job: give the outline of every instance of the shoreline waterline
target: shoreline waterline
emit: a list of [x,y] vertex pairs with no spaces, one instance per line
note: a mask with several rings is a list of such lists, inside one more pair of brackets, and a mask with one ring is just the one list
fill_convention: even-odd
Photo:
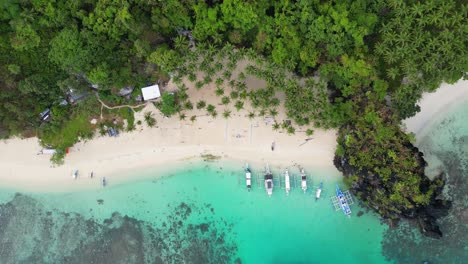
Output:
[[[218,252],[217,249],[232,257],[231,261],[218,263],[231,263],[238,257],[243,263],[306,262],[315,259],[319,263],[331,263],[346,259],[348,263],[386,263],[381,253],[380,245],[383,232],[388,228],[381,224],[376,215],[356,205],[352,205],[353,217],[348,218],[340,211],[333,209],[329,197],[333,195],[336,184],[342,184],[340,180],[334,180],[323,172],[305,169],[312,179],[312,185],[305,195],[298,185],[289,195],[277,185],[271,197],[266,194],[263,184],[257,185],[255,181],[251,192],[246,191],[244,172],[239,169],[239,163],[218,161],[212,162],[196,161],[178,171],[157,176],[152,174],[144,180],[111,186],[96,191],[92,190],[66,193],[40,193],[17,195],[2,209],[3,217],[10,217],[10,224],[19,219],[28,219],[34,223],[26,225],[29,235],[21,239],[8,238],[8,242],[14,243],[18,251],[16,257],[36,254],[24,245],[40,241],[43,246],[58,238],[54,234],[60,234],[61,243],[68,246],[61,248],[60,254],[85,257],[86,249],[100,241],[105,241],[111,245],[118,244],[122,236],[143,248],[151,245],[146,238],[150,236],[160,237],[172,246],[183,244],[191,246],[201,240],[206,241],[203,245],[204,252]],[[110,257],[136,254],[132,247],[126,247],[123,252],[108,251],[101,253]],[[84,239],[71,235],[78,230],[86,230],[86,226],[99,226]],[[322,178],[326,179],[321,200],[315,201],[315,187]],[[9,224],[3,228],[10,234],[17,231],[17,225]],[[34,227],[41,227],[48,225],[48,232],[36,232]],[[141,230],[142,226],[150,226],[156,233]],[[181,249],[171,253],[177,255],[186,254],[186,250]],[[343,235],[358,243],[348,245]],[[291,175],[297,175],[300,171],[291,167]],[[118,230],[119,236],[114,235],[105,230]],[[282,172],[273,166],[272,171],[277,175]],[[254,174],[262,168],[252,165]],[[151,252],[145,251],[146,256],[159,246],[152,246]],[[68,228],[67,222],[73,223],[73,228]],[[343,253],[341,248],[347,246],[347,251]],[[267,257],[261,252],[271,252]],[[304,252],[304,248],[315,249]],[[47,251],[40,256],[51,254]],[[360,211],[365,213],[357,217]],[[194,241],[187,244],[182,241]],[[195,236],[187,238],[188,234]]]

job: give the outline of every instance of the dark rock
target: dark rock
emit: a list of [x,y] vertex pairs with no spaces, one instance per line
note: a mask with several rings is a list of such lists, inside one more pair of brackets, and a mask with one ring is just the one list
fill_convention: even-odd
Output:
[[362,216],[364,213],[363,211],[359,211],[357,214],[358,217]]
[[426,236],[431,238],[438,239],[442,238],[443,235],[439,227],[436,223],[436,219],[433,217],[429,215],[424,216],[422,215],[417,218],[417,222],[419,226],[421,233]]

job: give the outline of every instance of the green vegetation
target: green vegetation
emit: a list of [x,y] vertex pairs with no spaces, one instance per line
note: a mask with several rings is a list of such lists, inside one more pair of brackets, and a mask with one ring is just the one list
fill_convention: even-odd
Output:
[[148,126],[149,127],[154,127],[156,124],[156,120],[153,116],[153,113],[151,112],[145,112],[144,117],[144,119],[146,123]]
[[[291,134],[308,127],[340,129],[335,165],[348,177],[346,181],[359,198],[387,219],[414,218],[437,197],[441,181],[428,181],[423,172],[424,163],[407,136],[400,129],[400,120],[418,112],[417,102],[423,92],[433,90],[443,82],[452,83],[466,76],[468,61],[466,45],[467,4],[459,0],[403,1],[366,0],[300,1],[239,1],[235,0],[215,1],[159,1],[125,0],[51,1],[11,0],[0,6],[0,137],[37,135],[43,144],[60,150],[53,160],[60,163],[66,149],[80,140],[92,137],[96,128],[105,133],[104,126],[122,127],[125,119],[129,131],[135,129],[134,113],[126,108],[111,110],[103,109],[101,120],[100,103],[95,100],[94,93],[109,106],[126,104],[135,106],[139,88],[126,97],[118,94],[123,87],[142,87],[149,83],[166,83],[171,76],[178,87],[176,95],[164,92],[157,106],[164,115],[184,117],[193,107],[183,82],[189,80],[199,90],[214,82],[222,103],[226,105],[233,101],[237,110],[245,108],[249,102],[259,116],[278,116],[277,107],[283,104],[291,124],[273,124],[274,129],[282,129]],[[215,107],[199,100],[195,107],[214,117],[218,114]],[[266,86],[247,89],[246,79],[253,77],[266,81]],[[239,62],[247,58],[249,66],[239,72],[236,68]],[[182,29],[191,32],[194,42],[177,32]],[[51,117],[45,121],[38,115],[48,109]],[[89,123],[92,118],[100,119],[96,125]],[[305,134],[310,136],[314,130],[308,128]],[[78,95],[87,95],[76,101]],[[255,118],[254,111],[247,116]],[[189,118],[194,123],[196,115]]]
[[175,94],[169,93],[168,94],[167,92],[162,94],[161,98],[161,102],[160,102],[156,104],[159,109],[161,113],[168,117],[174,115],[179,110],[179,106],[176,101],[176,97]]
[[203,160],[203,161],[208,162],[212,162],[220,159],[222,157],[220,156],[219,156],[211,154],[202,154],[200,155]]

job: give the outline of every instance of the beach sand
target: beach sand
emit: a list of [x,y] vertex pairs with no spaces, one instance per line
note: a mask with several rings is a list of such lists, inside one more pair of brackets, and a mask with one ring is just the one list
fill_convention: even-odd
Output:
[[[304,133],[307,128],[296,127],[295,135],[289,135],[284,131],[274,131],[271,123],[266,123],[264,117],[256,117],[251,120],[246,117],[247,113],[253,110],[248,106],[238,112],[233,107],[233,102],[227,107],[220,104],[221,98],[214,95],[215,85],[209,85],[198,91],[186,81],[190,98],[194,105],[201,99],[216,106],[219,117],[213,118],[208,116],[206,110],[193,110],[187,113],[187,120],[180,121],[178,116],[167,118],[161,115],[153,104],[149,104],[141,111],[135,114],[136,121],[142,120],[143,125],[137,126],[137,130],[129,133],[122,133],[116,138],[96,136],[93,140],[76,144],[67,155],[63,166],[53,167],[50,161],[50,156],[36,154],[42,149],[37,138],[4,140],[0,142],[0,187],[29,191],[63,192],[86,189],[100,188],[100,178],[105,177],[114,184],[135,180],[138,171],[151,170],[166,173],[191,161],[200,160],[203,154],[219,155],[223,161],[232,161],[241,168],[246,161],[258,170],[268,163],[274,168],[301,166],[307,169],[317,168],[323,170],[330,171],[330,175],[340,175],[332,163],[336,144],[336,131],[316,129],[313,135],[309,137]],[[416,133],[418,139],[423,134],[424,128],[429,126],[432,119],[450,109],[451,106],[468,99],[468,81],[460,81],[453,85],[444,85],[434,93],[424,95],[420,103],[422,111],[414,117],[404,121],[407,131]],[[146,127],[143,114],[151,110],[158,124],[152,128]],[[252,89],[264,85],[262,81],[249,77],[246,85]],[[281,122],[286,119],[283,108],[279,107],[276,121]],[[221,114],[226,109],[231,110],[231,117],[225,120]],[[74,180],[71,173],[76,170],[80,171],[78,179]],[[176,90],[175,84],[169,83],[167,90]],[[194,123],[188,119],[195,114],[197,119]],[[94,181],[89,178],[90,172],[94,172]],[[277,98],[283,98],[282,94],[277,94]]]
[[[256,117],[251,120],[246,117],[250,109],[248,100],[245,101],[245,108],[238,112],[233,106],[234,101],[227,107],[221,104],[221,98],[214,94],[215,86],[209,85],[198,91],[187,81],[188,93],[193,104],[202,99],[208,104],[214,104],[219,115],[215,118],[207,115],[206,110],[193,110],[187,113],[187,119],[181,122],[178,116],[167,118],[161,115],[153,104],[149,104],[141,111],[135,114],[136,121],[141,120],[143,124],[135,131],[128,133],[122,133],[116,138],[96,136],[93,140],[76,144],[66,156],[64,165],[56,167],[51,166],[49,155],[37,155],[41,149],[37,138],[21,139],[11,139],[0,142],[0,186],[17,190],[36,191],[70,191],[91,188],[100,188],[100,178],[105,177],[114,184],[136,179],[135,171],[154,170],[164,173],[184,165],[189,160],[200,160],[200,155],[207,154],[220,156],[222,161],[234,161],[242,172],[242,167],[247,161],[255,170],[262,170],[267,162],[273,168],[299,166],[331,171],[330,175],[340,175],[333,165],[333,159],[336,142],[336,131],[316,129],[313,135],[309,137],[305,134],[306,128],[296,127],[295,135],[289,135],[284,131],[273,131],[271,123],[266,123],[264,117]],[[157,122],[156,127],[148,128],[144,121],[144,112],[152,112]],[[247,80],[247,85],[251,90],[266,85],[263,81],[250,77]],[[279,106],[276,121],[281,122],[286,119],[283,108]],[[221,115],[225,109],[231,110],[231,117],[225,120]],[[74,170],[79,170],[79,177],[75,181],[71,175]],[[169,83],[166,91],[175,90],[175,84]],[[198,119],[194,122],[189,121],[191,115],[196,115]],[[95,180],[89,179],[90,172],[94,172]],[[230,88],[225,87],[227,94]],[[283,98],[280,93],[277,98]]]
[[403,121],[405,127],[407,132],[413,132],[416,136],[417,142],[420,142],[424,138],[427,133],[426,129],[431,127],[432,124],[437,121],[439,117],[444,116],[445,113],[449,112],[458,105],[468,101],[468,80],[460,80],[454,84],[442,84],[434,93],[424,93],[419,103],[421,111],[414,116]]

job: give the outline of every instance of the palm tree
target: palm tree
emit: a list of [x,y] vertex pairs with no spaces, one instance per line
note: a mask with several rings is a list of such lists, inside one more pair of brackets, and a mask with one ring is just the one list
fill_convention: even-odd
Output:
[[276,117],[278,115],[278,111],[275,109],[270,109],[270,111],[269,112],[272,117]]
[[256,118],[255,117],[255,112],[249,112],[248,117],[250,119]]
[[174,46],[177,50],[181,51],[185,51],[186,50],[188,46],[188,42],[186,38],[184,36],[178,35],[174,40]]
[[266,110],[265,109],[261,109],[259,112],[259,116],[265,116],[266,114]]
[[219,89],[218,87],[215,91],[215,94],[218,96],[222,96],[224,94],[224,90],[223,89],[219,87]]
[[224,74],[222,74],[225,79],[229,79],[231,77],[232,73],[230,70],[226,69],[223,73]]
[[190,121],[193,122],[195,122],[197,117],[194,115],[190,117]]
[[288,134],[295,134],[295,128],[291,126],[288,126],[287,131]]
[[313,135],[314,131],[314,130],[309,128],[309,129],[306,130],[306,135],[309,136]]
[[226,120],[227,119],[231,116],[231,111],[230,111],[226,109],[225,111],[224,109],[223,116]]
[[233,99],[237,99],[239,97],[239,93],[235,91],[232,91],[230,95],[231,98]]
[[243,109],[244,105],[245,104],[241,101],[237,101],[235,104],[235,109],[236,107],[237,111],[241,111],[239,110]]
[[216,118],[218,114],[216,110],[215,110],[209,114],[214,118]]
[[273,125],[273,130],[277,130],[281,127],[280,126],[276,121]]
[[203,87],[204,83],[202,81],[198,81],[195,83],[195,87],[198,91],[199,90]]
[[218,77],[215,81],[216,86],[219,88],[224,82],[224,80],[222,78]]
[[206,102],[203,100],[201,100],[197,102],[196,107],[198,110],[202,109],[206,106]]
[[210,104],[207,106],[207,111],[210,112],[214,111],[216,109],[214,105]]
[[154,127],[154,126],[156,123],[156,121],[152,115],[153,115],[153,113],[148,111],[144,115],[144,119],[148,126],[149,127]]
[[182,113],[180,115],[179,113],[179,118],[181,121],[186,119],[186,114]]
[[196,80],[196,76],[195,73],[191,72],[190,74],[189,72],[188,79],[190,82],[194,82]]
[[388,68],[387,71],[387,77],[393,80],[395,80],[398,75],[398,71],[399,72],[397,67],[391,67],[393,68]]
[[187,110],[192,110],[193,108],[193,103],[191,101],[187,101],[186,103],[185,101],[184,108]]
[[230,98],[226,96],[223,96],[221,101],[223,105],[226,105],[230,103]]

